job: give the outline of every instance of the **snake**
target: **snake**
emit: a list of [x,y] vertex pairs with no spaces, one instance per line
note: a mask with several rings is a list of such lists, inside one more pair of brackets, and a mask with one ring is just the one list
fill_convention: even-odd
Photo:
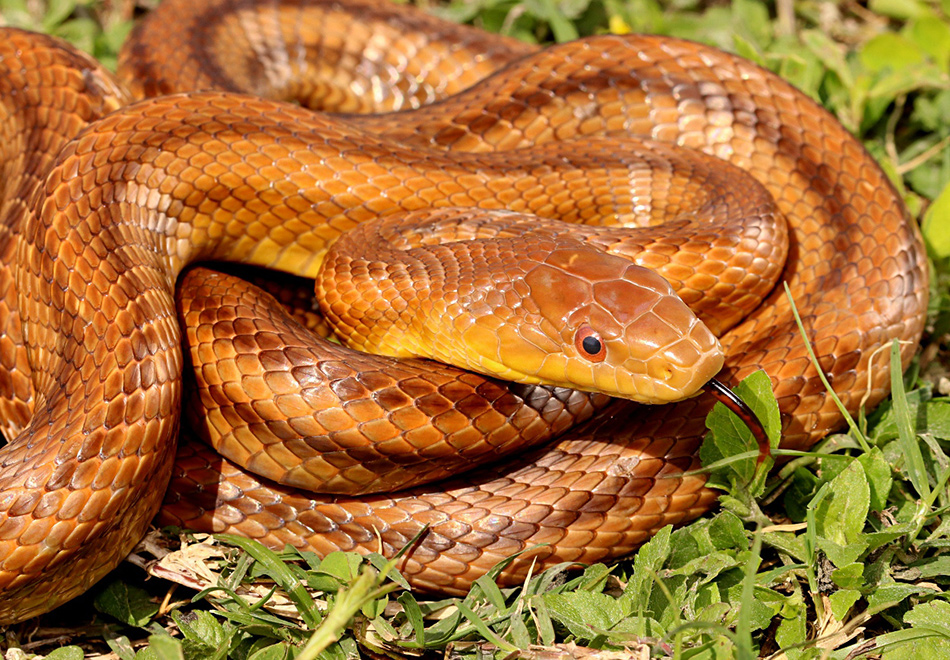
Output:
[[[187,272],[176,303],[175,281],[189,264],[233,260],[313,278],[323,269],[379,275],[355,257],[332,257],[333,242],[386,236],[384,244],[408,231],[424,201],[462,219],[462,238],[401,248],[414,271],[478,239],[498,220],[541,233],[505,233],[506,246],[488,247],[441,271],[465,273],[474,263],[550,245],[541,257],[540,280],[570,299],[575,289],[560,284],[594,278],[583,284],[591,292],[605,270],[649,291],[647,343],[680,322],[714,328],[719,337],[692,342],[722,356],[718,380],[736,382],[756,370],[765,370],[781,409],[782,447],[805,449],[843,423],[809,358],[789,300],[795,302],[817,361],[847,411],[875,405],[890,391],[885,349],[898,339],[906,367],[922,334],[928,299],[928,270],[919,231],[883,170],[829,112],[769,71],[731,54],[677,37],[601,35],[541,49],[455,26],[410,8],[369,0],[166,1],[140,23],[121,52],[118,78],[55,39],[6,28],[0,40],[0,410],[5,435],[12,440],[0,450],[0,623],[19,622],[83,593],[127,554],[155,517],[157,523],[236,534],[325,554],[338,549],[394,555],[410,544],[397,567],[415,587],[456,595],[503,561],[498,579],[509,585],[553,564],[611,561],[630,553],[665,525],[685,522],[709,510],[717,497],[699,470],[698,449],[713,398],[690,390],[667,392],[665,405],[643,405],[629,391],[584,393],[564,386],[574,382],[525,379],[513,385],[403,354],[402,347],[363,367],[359,357],[322,354],[303,364],[311,340],[273,297],[223,273]],[[721,237],[706,225],[684,228],[724,199],[757,197],[764,190],[775,208],[778,230]],[[562,365],[562,373],[601,373],[590,366],[613,339],[603,312],[583,316],[580,325],[535,331],[536,344],[559,338],[566,351],[588,351],[582,370]],[[608,223],[646,225],[646,240],[620,268],[609,246],[623,242],[586,232],[575,198],[591,199]],[[555,304],[541,295],[516,313],[504,305],[519,285],[499,286],[494,331],[509,333],[500,315],[542,317]],[[302,412],[289,390],[325,380],[337,398],[329,410]],[[420,423],[421,476],[387,448],[412,442],[393,430]],[[488,448],[473,450],[445,470],[444,446],[484,428]],[[316,457],[314,445],[288,437],[316,425],[337,433],[331,458]],[[684,173],[697,169],[699,178],[736,177],[740,193],[696,193]],[[406,283],[397,272],[385,303],[357,301],[354,307],[387,311],[410,306]],[[196,373],[186,410],[192,424],[178,443],[185,363]],[[361,341],[386,335],[322,302]],[[581,222],[572,230],[548,228],[523,215],[532,211]],[[398,464],[392,484],[366,468],[375,461]],[[354,441],[355,431],[385,438],[374,450]],[[702,175],[698,162],[720,161],[727,175]],[[594,168],[582,187],[571,165],[586,162]],[[675,218],[666,237],[654,226],[671,209]],[[330,487],[313,495],[298,487],[315,478]],[[635,192],[624,195],[605,183],[623,177]],[[323,285],[341,298],[364,286]],[[598,243],[608,268],[593,263],[586,255]],[[443,296],[471,288],[472,280],[446,286]],[[652,369],[661,381],[674,371],[666,362]],[[193,437],[232,449],[228,458]],[[679,289],[644,267],[664,269]],[[657,172],[644,174],[641,162],[658,160]],[[651,154],[676,149],[674,163]],[[474,467],[476,453],[496,462]],[[678,338],[658,342],[657,348],[681,345]],[[470,343],[491,346],[483,331]],[[750,265],[775,275],[746,275]],[[657,194],[641,197],[637,181]]]

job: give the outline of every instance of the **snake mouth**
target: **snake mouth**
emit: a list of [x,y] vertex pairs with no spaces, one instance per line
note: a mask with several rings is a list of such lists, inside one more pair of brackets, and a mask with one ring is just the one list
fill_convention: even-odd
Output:
[[771,455],[771,445],[763,425],[757,416],[747,404],[719,380],[713,378],[707,382],[704,388],[713,398],[722,403],[731,411],[738,416],[750,431],[757,442],[759,447],[758,466]]

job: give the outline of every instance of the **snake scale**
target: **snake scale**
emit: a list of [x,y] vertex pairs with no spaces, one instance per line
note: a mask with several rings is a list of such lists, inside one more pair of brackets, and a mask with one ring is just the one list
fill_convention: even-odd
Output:
[[[226,274],[190,271],[176,307],[175,278],[188,264],[202,260],[234,260],[316,277],[328,243],[379,213],[416,212],[421,206],[478,207],[519,225],[530,211],[586,223],[587,212],[646,225],[648,237],[631,258],[669,273],[680,295],[717,334],[726,364],[719,378],[732,383],[759,368],[768,372],[782,410],[783,447],[807,448],[843,421],[814,373],[778,279],[788,283],[822,367],[849,411],[881,401],[888,389],[886,345],[900,338],[905,366],[923,330],[929,277],[919,234],[892,185],[860,144],[825,111],[781,79],[735,56],[672,37],[603,35],[539,50],[382,2],[167,0],[135,30],[120,59],[122,85],[88,58],[49,38],[8,29],[0,36],[0,294],[0,413],[9,443],[0,450],[0,622],[9,623],[41,613],[82,592],[120,561],[154,519],[195,529],[235,532],[281,547],[396,552],[428,524],[429,529],[398,566],[416,586],[457,594],[498,561],[531,547],[502,573],[508,583],[553,563],[610,560],[629,553],[661,527],[698,516],[716,500],[695,470],[709,396],[656,407],[540,383],[512,385],[412,358],[383,357],[372,365],[332,344],[311,355],[313,341],[268,296]],[[544,285],[606,272],[583,256],[591,243],[614,250],[600,233],[536,229],[551,247]],[[726,237],[686,222],[710,209],[757,199],[764,190],[779,228]],[[657,339],[679,321],[698,328],[662,279],[634,270],[629,284],[650,290],[647,337],[674,361],[679,339]],[[198,375],[187,413],[199,434],[264,477],[256,476],[198,442],[177,443],[184,357]],[[593,364],[614,337],[592,331],[593,319],[563,341]],[[411,304],[404,280],[395,277],[387,303],[363,305],[383,312]],[[466,218],[463,241],[492,230],[466,210],[445,210]],[[455,248],[425,245],[411,248],[418,265]],[[325,116],[262,95],[340,112],[381,114]],[[513,280],[491,297],[502,305],[523,286]],[[315,479],[332,493],[313,496],[295,488]],[[539,297],[522,315],[544,316],[551,301]],[[718,192],[702,193],[686,179],[694,171]],[[675,219],[666,239],[653,224],[670,211]],[[648,357],[646,371],[663,379],[672,371]],[[703,173],[706,161],[722,161],[727,175]],[[504,463],[472,468],[480,459],[506,456]],[[590,290],[616,298],[609,285],[586,284]],[[484,247],[480,259],[516,252]],[[588,176],[564,168],[579,163],[594,167]],[[379,447],[355,439],[382,433]],[[383,220],[372,232],[400,234]],[[333,396],[314,393],[317,381],[327,383]],[[726,178],[740,181],[732,192],[720,192]],[[562,329],[534,335],[540,346]],[[477,443],[452,459],[448,448]],[[330,407],[314,412],[302,408],[313,401]],[[397,445],[418,451],[404,460]],[[746,276],[749,266],[772,274]],[[132,97],[168,95],[131,104]],[[619,178],[634,192],[617,192]]]

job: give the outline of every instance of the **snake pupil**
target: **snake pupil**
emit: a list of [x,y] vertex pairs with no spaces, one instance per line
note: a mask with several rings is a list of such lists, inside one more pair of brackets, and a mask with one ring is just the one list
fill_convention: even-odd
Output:
[[596,355],[602,350],[602,344],[595,336],[588,336],[583,339],[582,344],[584,351],[591,355]]

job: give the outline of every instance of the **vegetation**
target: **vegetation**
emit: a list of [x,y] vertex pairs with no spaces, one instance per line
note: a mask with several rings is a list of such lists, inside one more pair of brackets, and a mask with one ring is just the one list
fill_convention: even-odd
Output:
[[[578,575],[554,568],[513,589],[498,589],[490,579],[480,580],[466,598],[429,602],[403,589],[405,581],[380,558],[336,553],[322,560],[295,552],[274,553],[241,539],[193,540],[174,559],[189,568],[196,584],[215,587],[183,596],[130,567],[119,571],[87,597],[49,617],[8,629],[6,658],[30,657],[35,653],[62,660],[99,652],[123,659],[224,658],[355,658],[360,652],[377,657],[510,657],[835,658],[938,658],[950,655],[950,518],[950,378],[950,284],[950,0],[837,0],[701,2],[697,0],[458,0],[429,8],[440,14],[533,41],[565,40],[606,30],[656,32],[700,40],[740,54],[773,69],[828,107],[879,159],[921,222],[934,265],[931,313],[923,352],[903,378],[893,377],[894,397],[848,429],[798,457],[765,480],[733,460],[718,460],[710,469],[724,491],[721,510],[674,532],[665,528],[631,560],[614,566],[593,565]],[[127,0],[0,0],[0,21],[60,34],[111,64],[136,10],[148,9]],[[729,424],[709,423],[719,433],[706,450],[712,456]],[[744,386],[763,401],[762,382],[753,380]]]

